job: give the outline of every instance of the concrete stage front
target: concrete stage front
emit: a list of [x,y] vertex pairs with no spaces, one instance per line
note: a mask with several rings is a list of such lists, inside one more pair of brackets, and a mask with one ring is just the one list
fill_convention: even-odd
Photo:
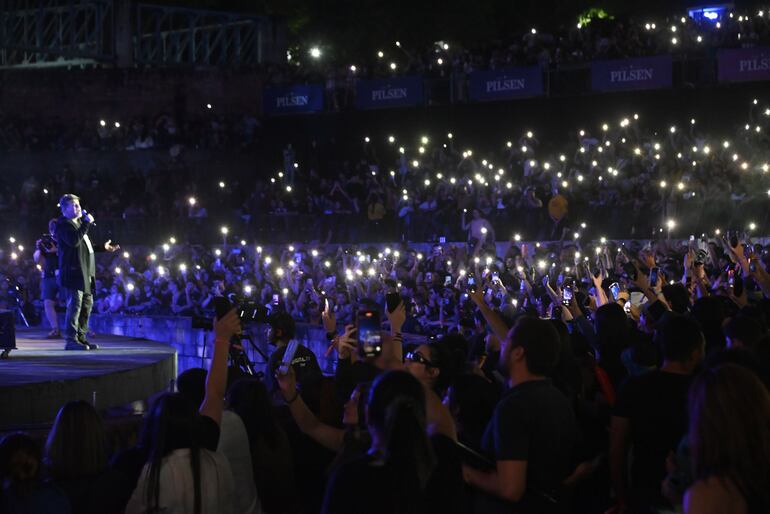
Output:
[[176,351],[172,346],[142,339],[110,335],[99,335],[90,341],[101,346],[97,351],[64,351],[64,339],[45,339],[46,330],[17,328],[16,337],[17,350],[11,351],[9,359],[0,360],[0,430],[7,430],[13,427],[53,422],[59,407],[71,400],[95,401],[98,410],[124,405],[147,398],[164,389],[175,379],[177,370]]

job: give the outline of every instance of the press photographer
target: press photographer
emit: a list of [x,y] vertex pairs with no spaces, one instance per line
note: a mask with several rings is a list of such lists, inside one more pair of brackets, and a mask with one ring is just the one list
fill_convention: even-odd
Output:
[[58,248],[55,237],[57,220],[53,218],[48,222],[48,232],[35,242],[36,249],[33,256],[34,261],[41,270],[41,282],[40,287],[46,317],[52,330],[45,337],[52,339],[61,337],[56,310],[56,306],[59,295],[58,277],[59,273],[59,265]]

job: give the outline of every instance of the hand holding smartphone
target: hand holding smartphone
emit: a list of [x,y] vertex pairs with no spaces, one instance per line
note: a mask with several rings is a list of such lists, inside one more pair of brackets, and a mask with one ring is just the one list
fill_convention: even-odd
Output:
[[380,318],[379,311],[366,309],[358,312],[357,321],[358,345],[360,354],[366,358],[377,357],[382,351],[382,342]]

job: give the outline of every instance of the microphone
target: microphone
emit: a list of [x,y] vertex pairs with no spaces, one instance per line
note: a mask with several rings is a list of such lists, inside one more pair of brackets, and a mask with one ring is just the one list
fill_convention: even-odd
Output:
[[[83,216],[87,216],[89,215],[88,211],[87,211],[83,209],[82,212]],[[96,226],[95,220],[90,223],[90,225],[95,226]]]

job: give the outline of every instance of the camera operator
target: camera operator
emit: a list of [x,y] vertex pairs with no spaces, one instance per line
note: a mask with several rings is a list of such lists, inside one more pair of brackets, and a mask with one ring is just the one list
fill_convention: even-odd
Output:
[[59,287],[57,281],[59,273],[58,249],[55,237],[57,219],[53,218],[48,222],[48,232],[35,242],[36,249],[33,256],[35,263],[39,265],[42,273],[41,282],[41,293],[44,305],[45,314],[51,327],[51,331],[47,334],[47,338],[52,339],[61,337],[57,316],[55,308],[59,294]]

